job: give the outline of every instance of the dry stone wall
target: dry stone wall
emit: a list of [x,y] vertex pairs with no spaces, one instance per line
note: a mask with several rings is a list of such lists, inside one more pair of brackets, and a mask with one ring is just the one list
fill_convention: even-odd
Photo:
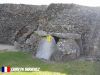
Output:
[[[77,48],[78,51],[80,48],[80,54],[86,56],[94,56],[98,58],[100,57],[100,46],[99,48],[100,42],[100,21],[100,8],[98,7],[90,7],[82,6],[74,4],[51,4],[47,6],[43,5],[44,6],[25,5],[7,4],[1,4],[0,7],[0,43],[11,44],[13,44],[17,46],[23,50],[29,51],[35,48],[33,47],[38,45],[36,43],[40,40],[36,40],[42,37],[44,36],[38,36],[42,34],[46,36],[46,35],[50,34],[53,36],[59,37],[61,39],[63,38],[59,35],[57,34],[61,33],[67,36],[68,36],[67,34],[75,34],[80,36],[80,38],[79,39],[75,39],[77,37],[74,37],[74,42],[78,45]],[[39,34],[37,37],[37,31],[40,31]],[[70,36],[68,37],[68,38],[69,40]],[[35,40],[33,39],[36,38]],[[32,40],[31,42],[29,41]],[[35,32],[35,36],[34,34]],[[62,53],[61,51],[60,53]],[[59,52],[58,53],[59,55]]]

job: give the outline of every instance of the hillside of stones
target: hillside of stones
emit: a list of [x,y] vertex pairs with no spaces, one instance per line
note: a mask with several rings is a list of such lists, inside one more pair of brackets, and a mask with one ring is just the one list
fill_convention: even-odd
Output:
[[[82,6],[74,4],[51,4],[47,6],[43,5],[44,6],[27,5],[13,4],[1,4],[0,7],[0,43],[11,44],[17,43],[17,46],[20,46],[21,49],[26,50],[34,49],[37,44],[39,38],[41,38],[42,37],[38,37],[37,34],[35,34],[36,36],[33,35],[35,31],[40,31],[40,35],[42,35],[42,31],[44,31],[43,33],[51,34],[52,33],[57,36],[56,33],[63,33],[65,36],[68,33],[74,35],[72,34],[77,34],[82,37],[76,39],[74,38],[75,41],[78,45],[80,49],[80,54],[83,55],[88,55],[93,56],[100,57],[100,8],[98,7],[92,7]],[[27,41],[29,44],[28,46],[26,43]],[[70,38],[69,34],[67,37]]]
[[14,33],[20,29],[21,28],[25,26],[33,26],[33,30],[37,29],[38,24],[37,20],[38,22],[38,17],[37,17],[40,13],[40,11],[43,11],[48,7],[43,5],[44,6],[29,5],[18,4],[20,5],[16,4],[0,4],[0,43],[9,44],[13,44],[13,39],[12,39],[14,35]]
[[[100,13],[100,8],[98,7],[99,8],[93,7],[88,7],[82,6],[71,4],[52,4],[47,8],[46,12],[47,10],[47,15],[48,15],[50,20],[49,21],[47,26],[44,27],[43,26],[44,30],[48,31],[68,33],[77,33],[81,35],[82,45],[81,49],[82,51],[83,49],[82,54],[88,54],[90,53],[91,55],[93,49],[93,54],[94,52],[94,41],[96,41],[95,37],[96,38],[98,37],[99,40],[97,41],[100,42],[99,33],[98,33],[100,29],[99,30],[100,26],[100,16],[99,11]],[[97,44],[100,45],[100,43]],[[100,49],[99,47],[98,51]],[[50,27],[52,26],[53,28]],[[45,28],[46,27],[48,28]],[[48,29],[49,28],[51,29]]]

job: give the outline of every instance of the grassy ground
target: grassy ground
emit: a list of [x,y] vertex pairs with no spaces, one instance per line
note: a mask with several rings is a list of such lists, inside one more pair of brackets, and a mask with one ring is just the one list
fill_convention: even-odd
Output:
[[40,71],[38,72],[18,72],[4,73],[0,73],[0,75],[100,75],[100,70],[99,72],[100,68],[100,62],[95,62],[83,61],[79,61],[73,60],[75,61],[69,61],[65,63],[60,63],[56,62],[54,63],[50,63],[44,62],[38,59],[33,59],[31,54],[30,53],[16,52],[0,52],[0,67],[4,65],[5,66],[11,65],[9,66],[14,67],[40,67]]

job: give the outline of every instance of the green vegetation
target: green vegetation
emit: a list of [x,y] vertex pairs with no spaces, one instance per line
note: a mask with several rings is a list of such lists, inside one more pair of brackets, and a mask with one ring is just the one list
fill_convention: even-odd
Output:
[[[57,62],[52,62],[50,63],[49,61],[49,63],[41,61],[42,60],[37,59],[33,58],[35,59],[32,58],[32,54],[23,52],[0,52],[0,68],[2,65],[6,66],[10,65],[12,67],[40,67],[40,71],[38,72],[16,72],[6,73],[3,75],[99,75],[100,73],[100,62],[96,62],[82,61],[75,60],[73,61],[69,61],[65,63]],[[1,73],[0,75],[2,75]]]
[[[42,71],[38,71],[40,72],[15,72],[7,73],[3,73],[3,75],[69,75],[67,74],[59,73],[55,72],[51,72],[45,71],[46,72]],[[2,75],[2,73],[0,74],[1,75]]]

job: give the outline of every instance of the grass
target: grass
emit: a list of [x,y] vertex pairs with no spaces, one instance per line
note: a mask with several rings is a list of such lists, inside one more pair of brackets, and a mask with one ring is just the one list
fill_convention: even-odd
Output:
[[[61,63],[57,62],[51,63],[44,62],[38,59],[34,59],[33,60],[32,55],[31,53],[19,52],[0,52],[0,67],[4,65],[5,66],[11,65],[9,66],[12,67],[40,67],[40,71],[38,72],[16,72],[4,73],[3,75],[100,75],[100,70],[99,72],[100,68],[100,62],[96,62],[84,61],[80,61],[76,60],[72,61],[69,61],[65,63]],[[0,75],[2,75],[2,74],[1,72]]]
[[45,71],[46,72],[39,71],[41,72],[18,72],[6,73],[1,73],[1,75],[3,74],[4,75],[66,75],[68,74],[64,74],[55,72],[51,72]]

